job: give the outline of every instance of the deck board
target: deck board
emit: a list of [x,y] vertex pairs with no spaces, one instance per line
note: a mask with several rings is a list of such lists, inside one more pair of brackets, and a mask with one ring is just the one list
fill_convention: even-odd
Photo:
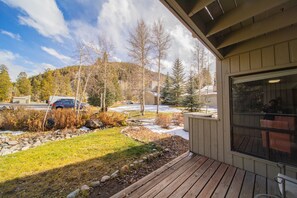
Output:
[[208,159],[198,170],[182,184],[179,188],[175,190],[174,195],[169,196],[173,198],[176,197],[180,197],[184,196],[187,192],[195,183],[203,174],[213,163],[215,161],[211,159]]
[[236,173],[234,177],[228,192],[226,196],[228,198],[240,197],[239,196],[240,193],[241,187],[245,173],[246,172],[240,169],[238,169],[237,168]]
[[188,179],[196,170],[200,168],[200,166],[204,164],[204,162],[208,159],[205,157],[201,157],[198,161],[194,168],[190,168],[183,174],[178,177],[175,181],[171,183],[159,193],[156,197],[157,198],[159,197],[162,198],[172,194],[174,190],[178,188],[178,187],[184,183],[184,181]]
[[207,183],[211,177],[215,172],[221,163],[217,161],[215,161],[202,176],[191,188],[185,195],[184,198],[195,197],[199,195],[199,194]]
[[226,173],[222,179],[220,183],[215,191],[212,196],[212,198],[226,197],[225,196],[231,184],[231,182],[235,174],[236,170],[236,168],[232,166],[229,166],[229,167]]
[[232,197],[252,198],[254,195],[262,193],[267,193],[275,195],[279,195],[276,182],[261,176],[255,174],[212,159],[207,158],[207,157],[189,153],[186,153],[128,187],[120,192],[112,196],[113,198],[126,197],[154,197],[158,198],[173,197],[211,197],[215,198],[224,197],[234,198]]
[[198,155],[197,157],[196,155],[193,160],[191,160],[186,164],[175,171],[171,174],[167,175],[161,182],[156,182],[156,185],[140,197],[143,197],[148,198],[153,197],[156,195],[169,184],[175,180],[178,177],[182,174],[187,170],[191,168],[199,159]]
[[255,178],[255,174],[250,172],[246,172],[242,187],[240,195],[241,198],[251,198],[253,197],[254,187]]

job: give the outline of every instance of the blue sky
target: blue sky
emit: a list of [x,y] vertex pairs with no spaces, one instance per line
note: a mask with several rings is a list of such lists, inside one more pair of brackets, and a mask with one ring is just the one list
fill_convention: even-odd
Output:
[[[48,0],[0,0],[0,64],[5,64],[9,69],[10,76],[14,81],[21,70],[27,72],[30,76],[38,74],[42,72],[47,68],[52,69],[77,64],[78,60],[77,52],[77,43],[83,42],[96,43],[99,34],[113,42],[114,48],[112,57],[113,61],[131,61],[127,54],[127,43],[129,32],[135,27],[137,22],[141,17],[148,25],[152,25],[155,20],[162,19],[168,32],[171,36],[172,40],[171,47],[169,51],[167,59],[163,61],[163,72],[169,71],[175,58],[180,57],[185,65],[190,65],[192,61],[192,53],[194,45],[196,41],[188,30],[157,0]],[[155,67],[152,61],[151,68]]]

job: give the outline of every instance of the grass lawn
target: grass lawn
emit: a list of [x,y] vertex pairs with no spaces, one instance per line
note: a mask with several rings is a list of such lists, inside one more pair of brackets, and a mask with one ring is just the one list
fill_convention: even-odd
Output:
[[110,174],[124,165],[143,155],[152,151],[153,146],[134,141],[120,133],[121,128],[113,128],[95,132],[70,139],[47,143],[41,146],[9,155],[0,157],[0,197],[64,197],[73,190],[92,181],[100,180],[103,175]]

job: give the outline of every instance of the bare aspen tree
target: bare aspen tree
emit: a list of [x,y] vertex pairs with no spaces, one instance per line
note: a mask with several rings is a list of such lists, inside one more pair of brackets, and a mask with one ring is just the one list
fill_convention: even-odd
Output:
[[81,81],[81,70],[84,58],[84,50],[86,46],[81,43],[82,44],[78,44],[79,61],[79,68],[77,74],[77,82],[75,98],[74,105],[75,111],[78,112],[79,106],[78,108],[77,100],[79,97],[79,92]]
[[113,44],[105,38],[101,37],[99,37],[98,40],[98,46],[91,44],[88,46],[100,57],[102,57],[102,59],[101,63],[104,68],[102,69],[104,70],[103,75],[103,93],[101,101],[101,109],[104,113],[106,110],[106,100],[107,88],[108,70],[112,68],[108,68],[108,60],[113,48]]
[[150,38],[149,29],[143,20],[141,19],[142,20],[138,21],[137,25],[133,32],[130,32],[128,41],[129,45],[130,45],[128,49],[129,51],[129,56],[133,58],[136,63],[140,65],[142,70],[142,83],[141,88],[140,105],[140,109],[141,115],[145,115],[145,91],[146,93],[145,86],[145,72],[146,66],[149,62],[148,59],[151,46],[150,43]]
[[153,46],[156,54],[158,69],[158,75],[157,94],[157,108],[156,112],[157,114],[159,113],[160,97],[160,86],[161,76],[160,72],[161,68],[161,60],[165,58],[167,54],[167,50],[169,49],[170,45],[170,37],[169,33],[166,32],[163,24],[162,21],[158,20],[160,21],[155,22],[153,26],[152,41]]
[[195,49],[193,54],[194,58],[194,65],[196,65],[197,69],[197,75],[198,97],[199,102],[201,99],[201,90],[203,83],[204,79],[202,75],[202,70],[204,66],[206,59],[207,55],[206,54],[206,50],[204,46],[199,42],[197,42],[195,46]]

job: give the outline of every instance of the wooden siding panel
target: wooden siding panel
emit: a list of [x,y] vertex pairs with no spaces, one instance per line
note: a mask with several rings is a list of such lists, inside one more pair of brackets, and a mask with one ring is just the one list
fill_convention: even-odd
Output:
[[218,140],[217,125],[217,121],[211,121],[211,157],[212,159],[216,159],[217,161],[218,157]]
[[290,60],[289,53],[289,49],[288,42],[284,42],[286,43],[280,43],[282,44],[275,45],[275,57],[276,65],[281,65],[289,63],[290,62],[289,58]]
[[263,67],[269,67],[274,66],[274,47],[272,46],[264,48],[262,50],[262,61]]
[[218,110],[218,115],[219,121],[217,121],[218,125],[217,125],[218,143],[218,160],[220,161],[224,161],[224,139],[223,120],[223,93],[223,86],[222,67],[222,60],[221,62],[218,58],[216,63],[217,87],[217,92]]
[[260,69],[262,66],[262,59],[261,50],[254,50],[256,51],[252,51],[251,50],[250,55],[251,68],[252,70],[255,69]]
[[199,125],[198,129],[199,127],[198,134],[198,143],[199,141],[198,149],[198,153],[202,155],[205,155],[204,146],[205,142],[204,141],[204,129],[203,120],[198,120],[198,127]]
[[290,60],[293,64],[293,62],[297,62],[297,39],[295,40],[294,40],[289,43],[290,53]]
[[254,160],[250,159],[244,158],[244,169],[251,172],[254,172]]
[[243,158],[235,155],[233,155],[233,165],[242,169],[243,169]]
[[264,163],[257,161],[255,161],[255,173],[266,177],[267,176],[266,171],[267,167],[265,166],[268,166]]
[[[195,142],[194,138],[193,137],[193,120],[194,122],[193,118],[189,118],[189,117],[187,118],[189,122],[188,121],[189,127],[189,143],[190,151],[194,152],[193,149],[193,142]],[[198,145],[198,142],[197,143]]]
[[231,73],[236,73],[240,71],[239,58],[239,56],[234,56],[229,59],[231,59],[231,63],[230,67],[231,69]]
[[193,148],[194,153],[199,153],[199,147],[200,143],[199,138],[199,121],[196,119],[192,119],[194,120],[193,123]]
[[240,57],[240,71],[246,71],[250,70],[250,57],[249,53],[243,53],[245,54],[241,54]]
[[229,163],[227,164],[232,164],[232,154],[230,153],[231,149],[230,142],[230,110],[229,105],[230,107],[229,100],[229,76],[228,76],[230,73],[230,59],[226,59],[222,61],[223,65],[222,70],[223,88],[222,90],[223,104],[223,113],[224,117],[222,117],[223,121],[223,125],[224,133],[223,131],[224,139],[224,162]]
[[205,156],[210,157],[211,157],[211,130],[210,121],[208,120],[203,120],[204,130],[204,150]]
[[267,177],[271,179],[272,179],[277,176],[278,173],[280,173],[280,168],[276,167],[278,166],[267,165]]

